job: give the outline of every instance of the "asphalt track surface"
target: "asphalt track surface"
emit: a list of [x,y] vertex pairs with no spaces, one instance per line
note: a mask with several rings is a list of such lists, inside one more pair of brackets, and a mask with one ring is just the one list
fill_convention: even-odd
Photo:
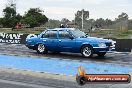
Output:
[[25,56],[43,57],[51,59],[52,58],[56,58],[62,60],[60,59],[69,60],[74,60],[82,62],[89,61],[93,62],[110,63],[116,64],[127,65],[132,66],[132,54],[129,52],[120,52],[108,53],[104,56],[106,57],[99,57],[96,55],[93,56],[93,58],[83,58],[80,54],[66,53],[58,53],[60,54],[53,53],[43,54],[39,54],[34,50],[28,49],[25,45],[17,44],[18,45],[14,44],[4,44],[0,43],[0,54],[5,54],[9,55],[11,54],[19,56],[19,55],[22,56],[24,55]]
[[[132,88],[132,83],[128,84],[88,84],[83,86],[79,86],[76,82],[77,81],[73,81],[67,80],[68,81],[61,79],[63,80],[49,78],[41,77],[37,77],[26,75],[12,73],[8,73],[6,72],[0,71],[0,88]],[[6,44],[0,44],[0,54],[5,55],[12,55],[21,56],[25,55],[23,56],[43,57],[51,59],[52,58],[56,58],[62,60],[60,59],[67,60],[72,60],[81,62],[85,62],[89,61],[95,63],[93,62],[100,63],[106,63],[119,64],[123,66],[132,66],[132,54],[130,53],[119,53],[117,52],[113,53],[109,53],[104,57],[99,57],[95,55],[93,58],[84,58],[79,54],[64,53],[56,54],[51,53],[40,55],[42,54],[37,54],[36,51],[30,50],[26,47],[24,45]]]

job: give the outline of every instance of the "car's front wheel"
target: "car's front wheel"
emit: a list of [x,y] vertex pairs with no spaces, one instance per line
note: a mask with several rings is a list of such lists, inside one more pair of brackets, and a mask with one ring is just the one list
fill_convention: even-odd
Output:
[[36,49],[39,54],[44,54],[48,52],[44,44],[38,44]]
[[88,57],[88,58],[93,56],[93,48],[91,46],[87,45],[86,45],[82,47],[81,52],[82,56],[84,57]]

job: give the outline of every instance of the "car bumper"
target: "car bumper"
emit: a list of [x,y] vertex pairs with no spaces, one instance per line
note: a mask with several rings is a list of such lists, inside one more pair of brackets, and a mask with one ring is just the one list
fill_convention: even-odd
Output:
[[30,45],[26,44],[24,45],[29,48],[30,49],[31,49],[35,50],[35,46],[34,45]]
[[109,47],[104,48],[98,47],[93,47],[95,53],[100,52],[114,52],[115,51],[115,47],[111,46]]

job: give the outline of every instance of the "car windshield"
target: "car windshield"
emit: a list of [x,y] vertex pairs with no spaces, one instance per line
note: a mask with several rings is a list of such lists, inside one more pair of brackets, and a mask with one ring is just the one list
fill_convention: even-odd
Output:
[[86,38],[88,36],[86,34],[78,29],[74,29],[76,30],[71,30],[71,32],[75,37]]

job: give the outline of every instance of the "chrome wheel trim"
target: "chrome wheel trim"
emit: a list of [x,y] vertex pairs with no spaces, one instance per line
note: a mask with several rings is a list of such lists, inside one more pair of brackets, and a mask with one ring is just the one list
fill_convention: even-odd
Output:
[[83,54],[85,57],[89,57],[92,53],[92,52],[91,48],[87,47],[86,46],[83,50]]
[[43,44],[39,44],[38,47],[38,51],[41,53],[45,51],[45,46]]

